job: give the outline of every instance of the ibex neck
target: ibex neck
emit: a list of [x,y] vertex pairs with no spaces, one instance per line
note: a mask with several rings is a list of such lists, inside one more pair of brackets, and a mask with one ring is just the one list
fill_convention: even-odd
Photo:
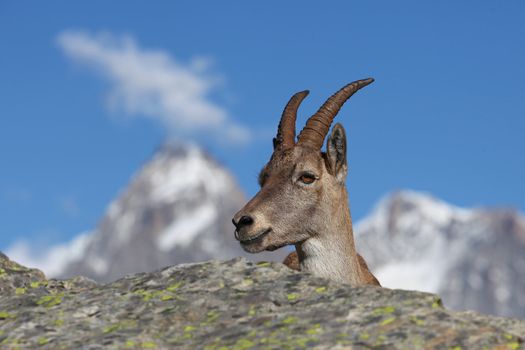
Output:
[[333,215],[326,221],[326,226],[323,231],[301,243],[296,245],[296,249],[298,254],[301,270],[336,281],[350,284],[356,286],[362,284],[362,274],[358,262],[353,236],[351,218],[347,201],[345,200],[343,205],[333,211]]

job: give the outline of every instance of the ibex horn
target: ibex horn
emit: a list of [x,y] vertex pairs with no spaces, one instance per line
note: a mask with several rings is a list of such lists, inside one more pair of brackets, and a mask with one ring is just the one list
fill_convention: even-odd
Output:
[[314,115],[309,118],[305,126],[299,135],[298,140],[298,144],[311,146],[317,149],[321,149],[325,138],[328,132],[332,122],[342,106],[352,95],[360,89],[372,83],[375,79],[369,78],[350,83],[331,96],[319,109]]
[[278,128],[277,134],[274,140],[274,147],[282,149],[287,148],[292,148],[295,144],[295,125],[298,107],[306,96],[307,96],[310,91],[306,90],[297,93],[293,95],[287,104],[283,112]]

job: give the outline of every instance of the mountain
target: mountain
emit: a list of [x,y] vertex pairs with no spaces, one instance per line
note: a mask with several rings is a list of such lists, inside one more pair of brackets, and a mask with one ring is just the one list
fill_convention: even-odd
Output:
[[110,281],[130,273],[149,271],[168,265],[214,259],[222,259],[243,256],[253,260],[282,260],[287,252],[283,250],[278,252],[253,255],[244,252],[234,238],[231,217],[245,204],[245,198],[231,174],[197,146],[180,144],[165,143],[140,170],[121,194],[113,201],[96,229],[92,232],[79,238],[74,258],[66,263],[62,271],[55,271],[54,276],[67,277],[75,275],[82,275],[98,281]]
[[407,191],[402,191],[390,195],[381,200],[371,215],[359,223],[356,228],[356,246],[384,287],[434,292],[441,295],[446,306],[456,309],[467,309],[492,314],[525,318],[525,218],[515,211],[502,209],[462,209],[445,203],[425,194]]

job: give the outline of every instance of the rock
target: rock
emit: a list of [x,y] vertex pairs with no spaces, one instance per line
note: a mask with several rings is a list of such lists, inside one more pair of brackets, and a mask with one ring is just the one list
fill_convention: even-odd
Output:
[[0,295],[5,296],[20,293],[22,289],[31,284],[35,285],[45,280],[45,276],[40,270],[27,268],[11,260],[4,254],[0,252]]
[[103,286],[84,278],[65,280],[46,280],[39,271],[26,269],[4,258],[0,258],[0,266],[3,272],[0,278],[0,341],[2,349],[32,348],[45,349],[170,349],[174,348],[205,349],[244,349],[257,348],[280,349],[366,349],[370,348],[385,349],[466,349],[524,349],[525,321],[492,317],[470,312],[456,312],[445,309],[437,296],[425,293],[369,287],[354,288],[290,270],[280,263],[252,263],[240,258],[228,261],[214,261],[169,267],[155,272],[131,275]]

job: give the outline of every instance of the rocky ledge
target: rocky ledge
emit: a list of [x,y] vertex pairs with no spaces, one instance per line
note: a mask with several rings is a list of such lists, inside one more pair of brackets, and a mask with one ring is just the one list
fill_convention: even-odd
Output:
[[290,270],[280,263],[252,263],[240,259],[173,266],[151,273],[136,274],[102,286],[82,277],[66,280],[47,280],[40,271],[23,267],[0,254],[0,348],[5,349],[168,349],[179,348],[202,349],[311,349],[383,349],[524,349],[525,321],[492,317],[469,312],[455,312],[445,309],[437,296],[424,293],[373,287],[353,288]]

